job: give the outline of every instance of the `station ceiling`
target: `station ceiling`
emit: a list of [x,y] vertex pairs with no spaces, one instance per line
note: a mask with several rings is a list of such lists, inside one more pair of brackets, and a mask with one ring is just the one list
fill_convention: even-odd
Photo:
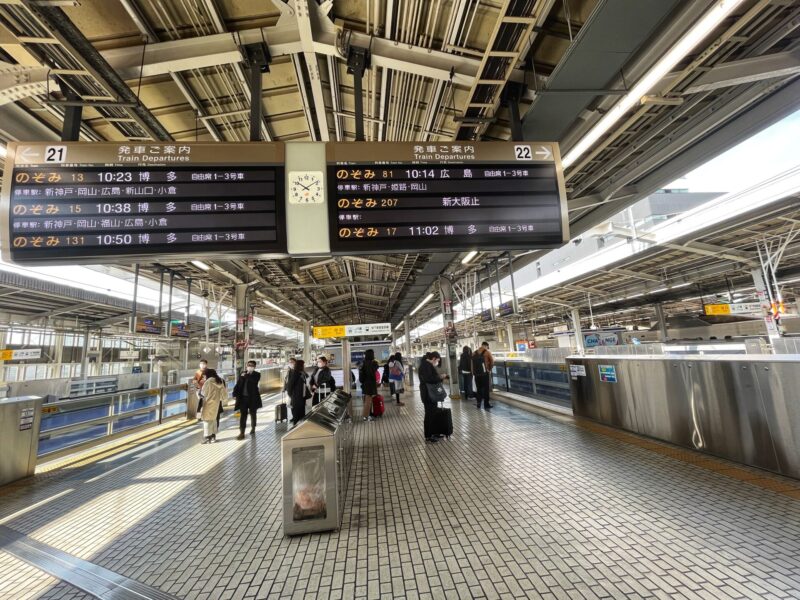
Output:
[[[559,141],[564,155],[715,2],[667,0],[367,0],[169,0],[84,0],[69,2],[18,1],[0,5],[0,141],[58,139],[67,100],[86,102],[80,138],[87,141],[152,139],[247,141],[250,96],[242,45],[263,40],[273,55],[269,72],[263,75],[263,140],[353,140],[355,133],[353,82],[345,61],[347,46],[369,46],[373,60],[364,82],[365,132],[368,141],[508,140],[512,136],[507,97],[521,84],[516,101],[525,138]],[[566,171],[572,233],[579,235],[691,169],[800,107],[797,61],[800,6],[790,1],[746,0],[659,83],[649,100],[632,110]],[[484,253],[470,266],[462,266],[457,252],[320,259],[220,260],[208,272],[185,262],[142,264],[147,274],[169,269],[206,286],[230,286],[233,281],[255,282],[255,288],[284,309],[316,323],[399,321],[426,295],[440,273],[460,274],[499,258],[497,253]],[[279,313],[261,309],[264,316],[291,327],[296,323]],[[537,252],[515,253],[515,268],[536,259]],[[652,260],[685,263],[686,256],[674,251]],[[592,281],[593,288],[612,290],[619,278]],[[497,76],[494,85],[478,84],[478,72]],[[694,255],[687,258],[711,265],[713,257]],[[744,247],[747,239],[719,240]],[[420,316],[437,308],[434,302]]]

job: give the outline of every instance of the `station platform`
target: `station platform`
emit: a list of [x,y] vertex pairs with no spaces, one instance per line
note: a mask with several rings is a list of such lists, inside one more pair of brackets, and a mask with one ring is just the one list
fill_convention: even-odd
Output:
[[478,410],[471,401],[453,401],[454,438],[430,445],[422,439],[422,405],[407,393],[404,408],[388,402],[384,418],[355,425],[356,450],[341,531],[288,538],[283,535],[279,444],[287,426],[273,423],[271,409],[262,409],[256,437],[237,442],[237,424],[226,416],[217,444],[200,446],[201,428],[191,423],[140,445],[101,455],[97,461],[56,468],[0,490],[0,598],[90,599],[87,588],[100,598],[216,598],[800,598],[800,488],[794,481],[743,468],[543,410],[524,410],[496,400],[493,411]]

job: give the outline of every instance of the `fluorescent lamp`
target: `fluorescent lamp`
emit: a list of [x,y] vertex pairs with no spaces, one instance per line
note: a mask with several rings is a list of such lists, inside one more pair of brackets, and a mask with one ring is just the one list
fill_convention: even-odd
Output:
[[685,282],[687,283],[683,283],[672,285],[669,286],[669,289],[676,289],[685,287],[691,285],[691,282]]
[[461,261],[462,264],[467,264],[477,255],[477,251],[473,250],[468,253]]
[[432,293],[431,293],[414,309],[409,313],[409,316],[412,316],[417,312],[426,304],[433,298],[434,294]]
[[299,322],[301,319],[299,318],[273,303],[265,299],[262,300],[266,305],[283,314]]
[[202,270],[205,271],[209,271],[210,269],[209,265],[201,261],[195,260],[191,260],[190,263]]
[[603,135],[633,107],[639,104],[642,98],[732,12],[743,0],[718,0],[712,8],[670,49],[618,103],[609,110],[606,114],[563,158],[563,167],[568,167],[587,151]]
[[653,290],[648,291],[647,293],[649,294],[653,294],[663,292],[668,290],[670,288],[665,287],[664,288],[660,288]]
[[7,154],[7,150],[5,145],[0,144],[0,159],[5,159]]
[[395,326],[395,331],[399,330],[404,324],[404,321],[400,321],[396,327]]

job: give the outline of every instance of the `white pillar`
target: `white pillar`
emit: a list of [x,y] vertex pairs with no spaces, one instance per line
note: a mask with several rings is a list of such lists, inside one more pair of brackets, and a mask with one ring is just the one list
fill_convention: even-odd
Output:
[[582,356],[585,352],[583,335],[582,333],[580,316],[579,309],[572,309],[571,315],[573,323],[573,327],[575,338],[577,353]]
[[309,320],[303,320],[302,324],[303,328],[303,357],[304,363],[308,366],[311,360],[311,326]]
[[516,350],[515,345],[515,341],[513,331],[513,325],[510,323],[506,323],[506,333],[507,341],[509,352],[515,352]]
[[666,324],[662,303],[655,303],[655,310],[659,334],[659,342],[666,342],[668,338],[668,334]]

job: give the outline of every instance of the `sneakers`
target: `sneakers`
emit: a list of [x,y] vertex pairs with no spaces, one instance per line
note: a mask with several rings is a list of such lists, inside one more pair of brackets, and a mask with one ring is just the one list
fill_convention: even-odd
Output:
[[256,434],[256,430],[255,429],[251,429],[250,434],[251,437],[255,437]]
[[405,403],[400,401],[397,402],[398,406],[405,406]]
[[240,432],[236,439],[239,440],[244,440],[245,438],[244,432]]
[[436,443],[440,441],[438,437],[432,436],[433,437],[426,438],[426,441],[430,443]]
[[203,445],[211,443],[211,437],[205,437],[202,443],[201,441],[202,446]]

